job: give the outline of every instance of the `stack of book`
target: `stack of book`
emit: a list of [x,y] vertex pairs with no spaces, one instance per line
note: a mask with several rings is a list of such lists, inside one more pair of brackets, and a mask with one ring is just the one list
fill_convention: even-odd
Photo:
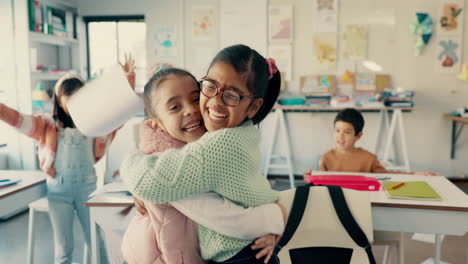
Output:
[[390,90],[385,90],[382,94],[382,96],[385,106],[390,107],[414,107],[414,91],[403,91],[399,92]]
[[325,95],[325,94],[323,95],[306,95],[305,98],[305,104],[309,106],[329,106],[332,96],[331,94]]
[[378,99],[378,94],[377,96],[375,92],[357,92],[353,93],[353,98],[356,102],[356,106],[367,107],[381,107],[384,105]]
[[331,99],[330,105],[333,107],[348,107],[350,108],[355,107],[355,102],[351,97],[351,96],[344,94],[339,94],[337,95]]

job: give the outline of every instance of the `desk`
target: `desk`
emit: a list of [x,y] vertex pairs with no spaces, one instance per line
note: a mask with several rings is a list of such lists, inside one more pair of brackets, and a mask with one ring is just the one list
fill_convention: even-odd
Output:
[[[463,129],[464,125],[468,124],[468,118],[457,117],[449,114],[444,114],[443,116],[448,119],[453,121],[452,122],[452,126],[451,143],[451,159],[453,160],[455,157],[456,144],[459,137]],[[458,130],[457,129],[457,124],[460,123]]]
[[[381,158],[381,161],[388,170],[407,171],[411,171],[408,155],[402,112],[408,112],[413,110],[413,108],[376,107],[355,107],[355,109],[364,112],[380,112],[379,125],[376,145],[374,153]],[[268,143],[268,147],[266,155],[265,163],[263,171],[266,178],[271,168],[287,169],[288,171],[291,188],[294,188],[294,174],[288,128],[286,127],[285,112],[315,112],[319,113],[328,112],[338,112],[344,109],[343,107],[321,107],[299,106],[287,106],[277,105],[273,107],[274,113],[273,135]],[[277,141],[277,126],[279,125],[282,136],[282,140],[286,147],[285,155],[273,155],[274,147]],[[392,163],[395,159],[395,143],[397,143],[401,146],[401,153],[403,162],[402,167]],[[274,164],[271,160],[278,158],[285,160],[285,164]],[[395,142],[395,136],[398,132],[400,134],[396,139],[400,142]],[[389,117],[390,113],[392,113],[391,121]],[[393,156],[391,152],[393,148]]]
[[22,180],[16,184],[9,186],[0,188],[0,219],[4,220],[18,213],[27,209],[30,202],[34,201],[46,195],[46,174],[41,171],[15,170],[0,170],[0,179],[5,178],[19,178]]
[[[126,216],[119,215],[119,212],[128,206],[133,204],[133,199],[132,197],[122,193],[103,193],[105,194],[100,194],[93,197],[86,203],[86,206],[90,207],[90,218],[92,257],[92,264],[96,264],[100,263],[99,235],[98,228],[101,227],[106,230],[112,230],[125,231],[135,212],[133,211]],[[120,247],[118,247],[119,251]]]
[[431,234],[436,234],[434,258],[434,263],[439,264],[441,256],[441,235],[448,235],[463,236],[468,230],[468,196],[445,177],[443,176],[428,176],[384,174],[358,173],[328,172],[313,172],[313,174],[350,174],[371,176],[376,177],[391,177],[392,181],[427,181],[435,191],[442,197],[442,201],[428,201],[396,199],[389,199],[383,190],[376,192],[369,192],[372,207],[372,211],[374,230],[401,232],[411,232]]
[[[414,232],[436,234],[435,263],[440,263],[440,256],[441,234],[461,236],[468,232],[468,196],[443,176],[423,176],[411,175],[377,174],[347,173],[345,174],[367,175],[377,177],[391,177],[394,181],[421,180],[426,180],[441,196],[443,201],[427,201],[409,200],[389,199],[386,195],[384,191],[374,192],[369,192],[369,196],[371,201],[374,230],[401,232]],[[104,225],[108,228],[124,230],[131,219],[132,215],[124,217],[118,215],[118,212],[127,206],[133,203],[132,197],[121,194],[100,194],[90,199],[86,205],[90,207],[91,215],[91,224],[93,264],[98,264],[99,254],[98,256],[97,231],[98,225]],[[333,172],[312,172],[315,174],[341,174]]]

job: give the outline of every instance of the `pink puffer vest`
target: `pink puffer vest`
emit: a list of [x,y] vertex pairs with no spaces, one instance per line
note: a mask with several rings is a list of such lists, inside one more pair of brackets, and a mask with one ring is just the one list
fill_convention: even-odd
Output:
[[[126,262],[130,264],[199,264],[204,263],[200,255],[197,231],[197,225],[192,221],[169,204],[157,204],[148,202],[144,202],[148,212],[145,216],[137,213],[130,223],[125,233],[122,244],[122,250]],[[178,141],[162,130],[157,129],[155,130],[149,127],[146,120],[140,127],[140,150],[148,154],[162,152],[167,149],[172,148],[180,148],[185,145],[183,142]]]

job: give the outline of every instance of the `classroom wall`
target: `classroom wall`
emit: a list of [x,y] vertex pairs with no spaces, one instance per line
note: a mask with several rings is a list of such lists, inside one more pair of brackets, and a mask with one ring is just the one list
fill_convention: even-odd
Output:
[[[450,176],[468,175],[468,136],[466,130],[460,137],[455,161],[450,160],[450,146],[451,122],[442,118],[442,114],[463,106],[467,106],[468,98],[468,84],[459,81],[452,75],[440,75],[435,69],[436,48],[435,41],[438,36],[434,36],[421,57],[413,56],[414,40],[408,31],[408,26],[417,11],[429,12],[433,19],[437,22],[440,11],[440,1],[436,0],[341,0],[340,25],[347,23],[371,23],[369,29],[369,45],[368,58],[378,63],[384,68],[383,72],[392,75],[395,86],[416,91],[416,108],[414,112],[404,114],[406,136],[412,170],[432,170]],[[96,15],[145,14],[148,32],[147,47],[148,64],[157,59],[154,52],[154,25],[175,23],[182,34],[178,34],[178,40],[186,45],[180,45],[176,65],[185,65],[190,69],[195,64],[196,56],[193,48],[204,45],[191,42],[188,17],[191,5],[211,5],[218,7],[219,1],[209,0],[178,0],[136,1],[132,2],[104,0],[95,1],[89,0],[80,0],[80,15]],[[288,113],[287,118],[292,144],[293,159],[296,174],[300,174],[309,167],[316,165],[321,153],[333,147],[332,128],[333,113]],[[293,76],[293,81],[290,85],[291,90],[298,91],[297,84],[300,76],[314,73],[314,66],[311,60],[312,54],[313,18],[311,0],[269,0],[270,4],[292,4],[294,9]],[[373,152],[376,140],[378,113],[367,113],[363,115],[366,120],[365,134],[359,144]],[[262,126],[263,139],[262,150],[265,151],[271,130],[272,122],[269,116]],[[464,39],[464,61],[468,61],[468,19],[465,18]],[[276,152],[284,152],[284,147],[280,144]],[[285,174],[285,171],[271,171],[278,174]],[[217,46],[216,42],[212,42],[208,48]]]

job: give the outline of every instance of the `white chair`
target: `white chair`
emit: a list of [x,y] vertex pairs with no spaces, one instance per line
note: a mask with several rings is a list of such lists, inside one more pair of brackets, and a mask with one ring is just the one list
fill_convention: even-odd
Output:
[[[35,216],[36,212],[44,212],[48,214],[49,209],[47,197],[44,197],[40,199],[30,203],[29,206],[29,223],[28,234],[27,257],[27,264],[33,264],[34,251],[34,247],[33,243],[35,234],[34,233],[34,224]],[[87,264],[89,255],[88,248],[84,242],[83,264]]]

